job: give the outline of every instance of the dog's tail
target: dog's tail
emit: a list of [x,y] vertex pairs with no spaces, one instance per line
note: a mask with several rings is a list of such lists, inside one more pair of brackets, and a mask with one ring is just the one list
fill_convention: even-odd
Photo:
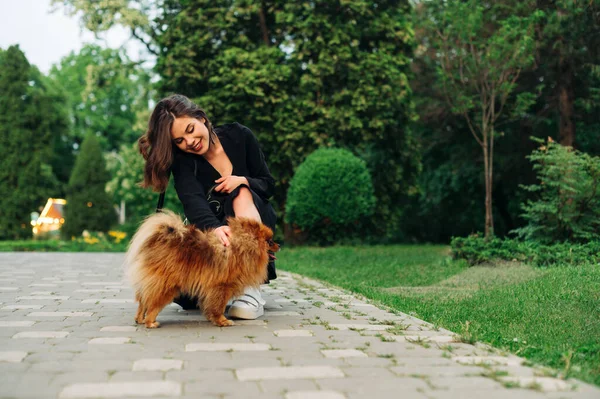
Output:
[[141,277],[140,270],[142,266],[142,255],[149,239],[158,234],[163,238],[175,237],[182,238],[186,230],[186,228],[180,217],[173,212],[168,210],[163,211],[152,215],[146,218],[132,238],[129,244],[128,250],[126,254],[123,266],[124,270],[124,276],[131,286],[137,286]]

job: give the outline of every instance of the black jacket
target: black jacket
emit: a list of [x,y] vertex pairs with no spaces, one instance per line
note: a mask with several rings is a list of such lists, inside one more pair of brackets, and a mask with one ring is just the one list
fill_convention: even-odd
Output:
[[[221,221],[213,214],[206,198],[206,194],[209,190],[221,176],[203,156],[193,154],[182,151],[176,148],[172,169],[176,191],[184,209],[185,214],[190,223],[201,229],[211,228],[226,225],[225,221]],[[250,185],[250,189],[256,193],[266,202],[273,194],[275,181],[271,175],[262,152],[256,138],[250,129],[238,123],[232,123],[219,126],[214,129],[233,167],[232,175],[246,177]]]

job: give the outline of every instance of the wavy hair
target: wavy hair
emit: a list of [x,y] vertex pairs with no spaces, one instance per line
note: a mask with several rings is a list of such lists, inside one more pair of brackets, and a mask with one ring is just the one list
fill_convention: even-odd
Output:
[[167,188],[171,166],[173,162],[175,151],[179,150],[173,142],[171,136],[171,130],[173,122],[177,118],[186,116],[200,120],[204,119],[210,138],[211,145],[215,143],[216,134],[205,112],[184,95],[174,94],[159,101],[156,105],[149,120],[148,129],[138,140],[138,148],[145,160],[144,173],[144,180],[139,184],[144,188],[150,188],[157,192],[164,192]]

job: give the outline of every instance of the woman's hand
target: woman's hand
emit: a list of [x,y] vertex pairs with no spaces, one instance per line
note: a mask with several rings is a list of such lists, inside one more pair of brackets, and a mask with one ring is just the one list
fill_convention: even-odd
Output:
[[214,190],[218,192],[229,193],[231,192],[240,185],[243,184],[249,185],[247,180],[245,177],[239,176],[229,175],[231,176],[225,176],[215,180],[215,183],[221,183]]
[[214,230],[214,232],[224,245],[226,247],[230,245],[229,238],[233,235],[229,226],[220,226]]

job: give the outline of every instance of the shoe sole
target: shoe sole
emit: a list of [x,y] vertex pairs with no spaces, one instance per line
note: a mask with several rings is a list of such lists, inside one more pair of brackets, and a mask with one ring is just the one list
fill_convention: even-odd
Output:
[[248,320],[253,320],[264,315],[264,309],[262,306],[255,311],[250,309],[246,309],[237,307],[230,307],[228,315],[231,318],[241,319]]

